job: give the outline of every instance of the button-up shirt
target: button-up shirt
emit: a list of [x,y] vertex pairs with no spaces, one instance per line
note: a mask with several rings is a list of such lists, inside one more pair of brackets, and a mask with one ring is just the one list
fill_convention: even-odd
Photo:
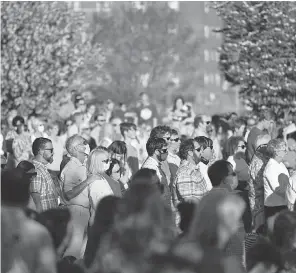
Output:
[[[80,162],[77,158],[71,157],[70,161],[68,162],[62,171],[60,177],[62,184],[61,184],[63,192],[67,192],[71,190],[76,186],[77,186],[85,180],[86,180],[87,176],[87,170],[85,165]],[[79,195],[73,198],[66,203],[69,203],[67,204],[85,206],[83,207],[89,208],[89,189],[87,186]]]
[[289,180],[289,183],[286,190],[286,197],[288,204],[288,206],[289,210],[293,211],[293,207],[295,203],[296,199],[296,170],[291,176]]
[[46,165],[35,160],[31,161],[34,165],[37,173],[36,177],[33,178],[32,181],[30,185],[30,192],[32,193],[36,193],[40,194],[41,206],[41,210],[43,211],[54,208],[58,207],[58,195],[56,190],[55,185],[46,167]]

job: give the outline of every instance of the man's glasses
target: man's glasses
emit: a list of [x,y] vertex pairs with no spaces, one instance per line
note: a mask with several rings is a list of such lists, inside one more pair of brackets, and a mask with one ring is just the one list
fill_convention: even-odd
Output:
[[180,138],[176,138],[174,139],[170,139],[172,143],[173,142],[179,142]]
[[47,150],[51,152],[52,154],[54,150],[53,148],[50,149],[45,149],[43,150]]
[[164,154],[168,152],[168,149],[161,149],[158,151],[162,154]]
[[202,151],[201,150],[201,147],[194,149],[198,152]]
[[121,125],[119,124],[112,124],[113,127],[117,127]]
[[171,138],[169,137],[163,137],[164,140],[169,141],[170,141]]
[[247,148],[246,147],[246,145],[239,145],[241,146],[237,146],[243,149]]

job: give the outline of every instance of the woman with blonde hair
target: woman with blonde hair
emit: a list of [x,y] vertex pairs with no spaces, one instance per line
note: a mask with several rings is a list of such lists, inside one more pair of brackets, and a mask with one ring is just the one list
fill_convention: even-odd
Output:
[[103,173],[109,168],[110,162],[109,154],[107,151],[100,149],[94,149],[90,154],[87,160],[86,165],[87,170],[89,179],[91,176],[94,180],[89,186],[89,195],[90,203],[92,210],[92,214],[93,216],[97,206],[101,199],[109,195],[114,195],[114,194],[107,180],[104,178]]

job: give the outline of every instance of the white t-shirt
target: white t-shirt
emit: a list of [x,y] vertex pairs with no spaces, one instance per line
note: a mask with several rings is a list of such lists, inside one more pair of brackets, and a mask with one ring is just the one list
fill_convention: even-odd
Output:
[[200,171],[206,182],[207,186],[207,190],[210,191],[212,188],[212,184],[209,178],[208,174],[207,170],[208,172],[208,165],[206,165],[202,162],[199,162],[198,164]]
[[[268,162],[266,166],[263,174],[264,188],[264,205],[270,207],[282,206],[286,206],[287,202],[285,196],[284,197],[286,190],[287,185],[280,185],[279,182],[279,178],[278,180],[280,174],[284,174],[288,176],[289,178],[289,173],[287,169],[283,163],[279,163],[275,160],[272,157]],[[279,193],[279,191],[283,193],[283,195]]]

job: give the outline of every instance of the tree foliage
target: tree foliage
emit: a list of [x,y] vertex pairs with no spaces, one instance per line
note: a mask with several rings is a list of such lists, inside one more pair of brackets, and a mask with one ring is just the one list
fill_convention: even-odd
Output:
[[227,80],[236,85],[240,85],[241,95],[255,111],[263,106],[272,108],[277,112],[284,108],[291,107],[296,109],[296,2],[246,2],[248,1],[239,2],[227,1],[229,2],[213,2],[212,4],[215,9],[224,22],[224,26],[220,31],[224,34],[224,39],[221,50],[220,66]]
[[105,73],[105,87],[116,97],[126,102],[134,100],[141,91],[149,92],[156,99],[163,102],[170,101],[172,95],[180,93],[188,99],[195,96],[197,87],[202,85],[202,79],[199,73],[200,47],[201,41],[199,41],[193,31],[193,29],[181,22],[179,13],[169,7],[167,2],[136,2],[123,2],[114,4],[110,13],[104,13],[94,14],[93,19],[93,23],[96,27],[92,43],[95,44],[99,43],[104,49],[106,61],[103,67]]
[[35,108],[36,111],[44,114],[50,112],[50,106],[57,103],[55,95],[61,96],[68,88],[75,76],[76,70],[84,64],[85,58],[89,57],[95,50],[91,45],[86,32],[88,27],[83,14],[75,12],[70,8],[67,2],[26,2],[1,2],[1,58],[2,116],[10,109],[18,109],[21,114],[25,115],[31,113]]

